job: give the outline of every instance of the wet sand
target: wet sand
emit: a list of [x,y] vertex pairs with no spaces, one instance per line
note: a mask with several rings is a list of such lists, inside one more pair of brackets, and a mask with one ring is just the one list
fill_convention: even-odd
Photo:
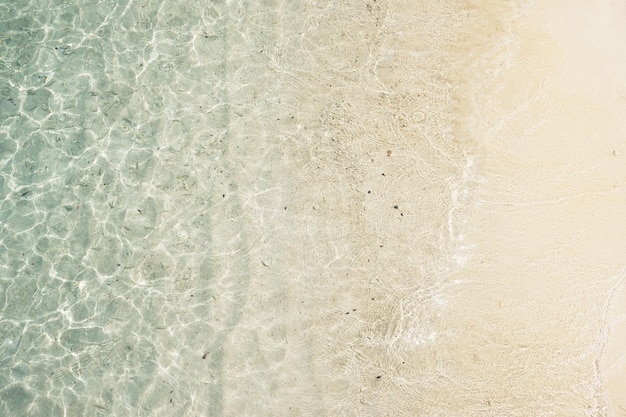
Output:
[[[620,415],[622,360],[624,253],[626,247],[624,146],[621,39],[625,37],[610,1],[590,7],[582,3],[520,2],[504,6],[483,2],[428,7],[396,2],[384,6],[384,30],[360,33],[352,39],[371,40],[359,61],[325,61],[320,51],[318,76],[335,64],[328,80],[313,87],[301,106],[323,114],[309,143],[313,146],[300,173],[294,205],[290,268],[300,278],[289,293],[293,331],[288,338],[295,352],[311,351],[307,368],[320,401],[306,402],[306,408],[333,415],[562,415]],[[329,39],[315,38],[311,45],[341,45],[331,30]],[[292,359],[296,370],[301,362],[296,354]],[[322,99],[313,91],[326,91]]]
[[624,123],[624,40],[626,32],[621,22],[626,8],[607,1],[590,4],[583,2],[540,2],[493,17],[493,27],[500,28],[477,60],[468,65],[466,100],[460,103],[467,115],[460,128],[481,142],[479,176],[473,215],[469,216],[467,240],[474,244],[474,258],[470,261],[456,302],[466,310],[464,345],[468,347],[466,369],[494,378],[482,377],[476,394],[505,415],[543,415],[552,411],[560,415],[621,415],[624,411],[624,296],[626,225],[623,214],[626,203],[624,151],[626,134]]

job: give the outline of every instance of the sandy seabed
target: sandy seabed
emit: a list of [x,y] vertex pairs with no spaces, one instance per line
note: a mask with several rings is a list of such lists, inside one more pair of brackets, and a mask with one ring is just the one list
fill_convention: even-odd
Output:
[[323,400],[308,405],[327,415],[557,416],[616,416],[624,414],[624,294],[626,229],[624,93],[624,8],[612,2],[471,2],[455,3],[372,2],[366,9],[374,25],[349,26],[359,19],[320,26],[310,43],[328,53],[315,58],[311,74],[318,81],[295,93],[309,116],[318,104],[322,119],[317,128],[301,137],[317,136],[312,149],[298,177],[296,227],[290,228],[291,270],[302,278],[292,289],[290,313],[299,342],[289,344],[297,363],[303,350],[312,353],[308,369]]

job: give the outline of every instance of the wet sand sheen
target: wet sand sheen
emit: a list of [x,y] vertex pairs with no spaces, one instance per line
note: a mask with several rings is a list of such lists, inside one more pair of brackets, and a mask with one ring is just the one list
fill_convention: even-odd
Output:
[[[281,9],[289,18],[280,22],[285,33],[302,30],[301,37],[280,38],[282,49],[294,52],[279,68],[285,75],[284,113],[296,118],[278,122],[294,128],[287,139],[282,174],[290,173],[284,196],[288,227],[267,237],[268,249],[275,257],[267,273],[285,277],[285,350],[272,400],[273,415],[414,415],[440,409],[439,400],[429,394],[428,385],[447,383],[438,366],[436,347],[441,346],[438,319],[444,306],[459,246],[455,239],[458,219],[450,213],[461,202],[454,202],[451,194],[460,192],[467,157],[453,136],[450,90],[445,82],[454,64],[445,51],[463,22],[448,19],[458,11],[453,4],[415,7],[413,2],[373,2],[366,7],[356,2],[302,10],[295,5]],[[247,314],[251,328],[263,306],[252,303]],[[241,406],[241,396],[232,396],[232,410]],[[234,355],[233,377],[238,373]]]
[[533,8],[518,8],[495,18],[492,27],[503,28],[484,48],[482,57],[469,66],[464,116],[459,133],[473,136],[483,143],[474,213],[469,217],[467,239],[475,245],[474,257],[464,272],[455,307],[467,311],[463,320],[452,313],[454,322],[467,331],[461,341],[468,353],[462,369],[483,374],[475,387],[476,399],[507,415],[542,415],[553,411],[560,415],[619,415],[624,406],[621,394],[624,369],[620,352],[623,342],[623,288],[625,275],[626,223],[622,215],[626,203],[624,150],[624,58],[622,42],[626,35],[618,17],[625,12],[609,1],[590,4],[582,2],[538,2]]
[[[554,414],[569,416],[616,414],[620,407],[616,381],[621,377],[616,368],[608,374],[607,354],[618,357],[614,310],[623,278],[624,221],[618,217],[624,207],[623,170],[620,159],[623,134],[615,108],[616,96],[588,88],[592,79],[611,88],[620,80],[591,72],[579,62],[596,59],[596,48],[580,51],[581,39],[568,39],[576,31],[571,19],[588,15],[584,5],[556,5],[551,10],[540,3],[497,6],[484,2],[419,8],[397,2],[384,5],[384,30],[358,35],[373,42],[350,63],[328,60],[344,70],[324,72],[325,60],[318,62],[324,83],[307,87],[314,102],[300,97],[309,114],[324,113],[313,136],[315,144],[299,176],[294,198],[295,214],[289,266],[302,280],[291,287],[289,311],[294,330],[289,337],[294,371],[303,365],[298,352],[311,352],[305,363],[315,390],[292,407],[348,415],[493,415],[520,416]],[[312,44],[325,45],[342,38],[337,33],[320,31]],[[588,35],[605,25],[606,15],[596,15]],[[326,89],[324,99],[314,103],[316,89]]]

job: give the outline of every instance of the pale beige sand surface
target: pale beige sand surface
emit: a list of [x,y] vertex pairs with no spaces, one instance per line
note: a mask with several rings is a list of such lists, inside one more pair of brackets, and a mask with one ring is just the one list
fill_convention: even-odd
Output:
[[[587,220],[583,227],[590,229],[588,247],[580,245],[581,253],[580,267],[593,266],[597,269],[596,279],[605,280],[609,288],[602,319],[605,339],[600,341],[603,351],[597,364],[601,379],[605,386],[608,400],[607,415],[618,416],[626,414],[626,292],[624,287],[626,239],[626,220],[623,213],[626,203],[626,164],[624,159],[626,148],[626,60],[626,5],[620,2],[598,1],[591,8],[586,1],[556,2],[544,10],[548,17],[546,27],[564,51],[564,61],[561,68],[559,89],[569,96],[580,97],[583,102],[577,109],[575,126],[587,136],[580,135],[581,143],[575,143],[585,154],[579,168],[589,168],[584,182],[580,181],[580,191],[588,194],[595,201],[577,208],[579,212],[586,211]],[[590,144],[590,149],[585,153],[585,145]]]
[[466,310],[464,342],[469,352],[462,366],[469,373],[482,374],[475,387],[478,396],[505,415],[620,416],[626,411],[624,315],[626,311],[624,291],[626,236],[626,202],[624,150],[626,143],[625,115],[626,77],[624,6],[614,2],[555,1],[527,3],[495,17],[491,26],[500,28],[466,72],[467,94],[461,105],[466,115],[460,129],[482,143],[474,213],[469,217],[467,239],[474,244],[474,257],[469,263],[456,302]]
[[[291,415],[430,416],[591,416],[620,415],[623,366],[621,345],[625,238],[624,139],[620,39],[624,39],[614,5],[577,3],[517,2],[478,2],[417,5],[413,2],[372,3],[365,9],[342,5],[341,12],[328,5],[305,19],[315,19],[297,41],[296,55],[280,68],[295,77],[286,82],[298,113],[295,122],[301,147],[284,158],[289,172],[299,172],[288,181],[285,198],[290,226],[267,240],[270,248],[282,241],[270,269],[298,277],[286,284],[284,367],[275,409],[287,400]],[[262,308],[249,303],[251,317]]]

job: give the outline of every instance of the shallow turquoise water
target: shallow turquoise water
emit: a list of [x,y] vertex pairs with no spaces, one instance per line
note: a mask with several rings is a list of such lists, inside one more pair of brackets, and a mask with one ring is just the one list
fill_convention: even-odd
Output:
[[[252,32],[269,23],[260,1],[234,7],[220,1],[71,1],[15,1],[0,3],[0,275],[0,416],[57,416],[220,415],[222,402],[221,351],[225,339],[237,322],[246,291],[246,246],[233,172],[221,157],[228,147],[233,106],[227,91],[234,78],[264,86],[253,58],[244,65],[237,56],[248,56],[262,41],[243,42],[243,24]],[[233,221],[223,222],[208,211],[218,203]],[[218,312],[215,306],[217,294],[223,295]],[[245,21],[252,11],[256,23]],[[237,67],[245,72],[233,75]]]
[[[457,2],[335,2],[331,0],[294,1],[70,1],[0,1],[0,416],[183,416],[436,415],[449,385],[440,355],[454,335],[443,327],[447,305],[470,246],[463,242],[463,216],[473,178],[472,151],[455,138],[451,86],[458,63],[444,52],[466,24]],[[450,394],[446,415],[467,415]]]

